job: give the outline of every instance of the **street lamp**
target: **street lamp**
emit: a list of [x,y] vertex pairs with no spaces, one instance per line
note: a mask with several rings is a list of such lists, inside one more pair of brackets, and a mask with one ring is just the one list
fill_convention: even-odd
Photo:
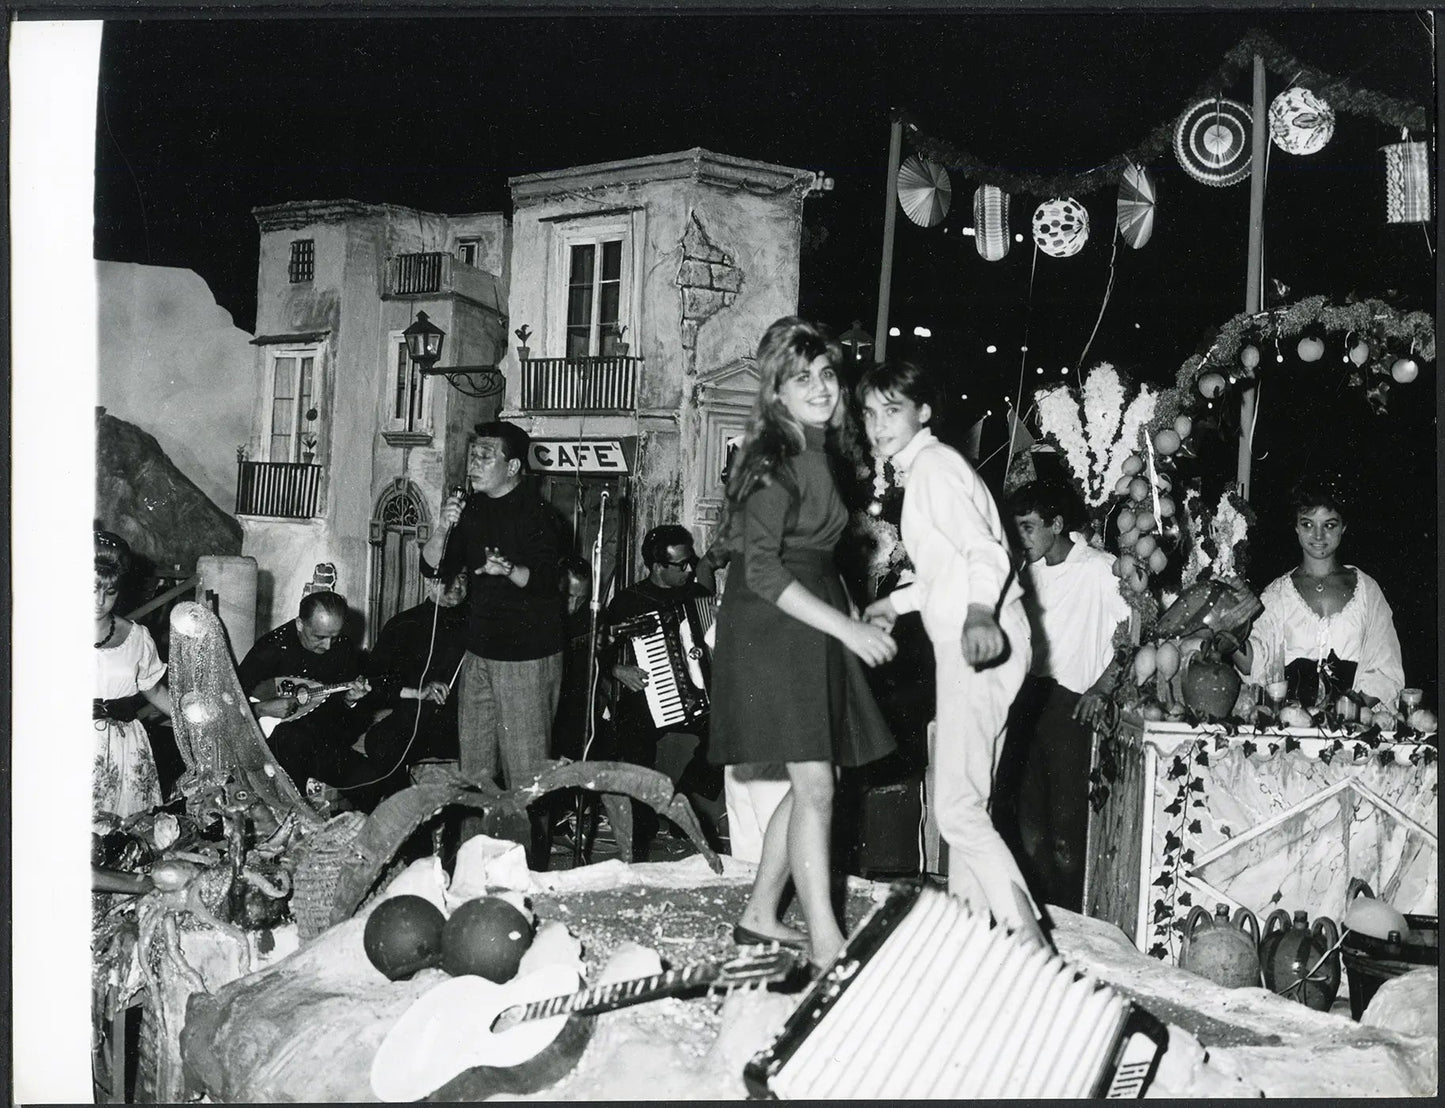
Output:
[[873,336],[864,330],[860,320],[854,320],[851,329],[839,336],[839,342],[849,354],[851,360],[858,361],[863,360],[865,350],[871,350],[874,345]]
[[415,321],[402,332],[412,361],[416,362],[423,376],[443,376],[456,390],[475,398],[486,399],[501,393],[505,388],[505,379],[496,365],[452,366],[438,369],[436,364],[440,359],[446,333],[431,322],[424,311],[419,311]]

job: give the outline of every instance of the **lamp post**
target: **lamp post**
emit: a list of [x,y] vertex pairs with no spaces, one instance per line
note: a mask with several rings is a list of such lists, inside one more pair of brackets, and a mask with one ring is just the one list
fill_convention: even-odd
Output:
[[488,399],[502,392],[505,387],[505,379],[496,365],[462,365],[439,368],[435,365],[440,359],[446,333],[431,322],[425,311],[419,311],[414,322],[402,332],[410,358],[418,364],[419,372],[424,376],[443,376],[458,391],[479,399]]

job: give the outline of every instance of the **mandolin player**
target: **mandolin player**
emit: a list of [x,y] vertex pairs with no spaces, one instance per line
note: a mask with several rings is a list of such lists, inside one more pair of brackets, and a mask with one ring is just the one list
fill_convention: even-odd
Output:
[[315,591],[303,597],[297,617],[259,638],[238,667],[238,674],[277,761],[299,786],[311,792],[318,783],[340,789],[345,806],[367,811],[380,799],[382,770],[352,747],[368,724],[370,712],[357,706],[370,691],[356,646],[343,630],[348,610],[345,599],[333,592]]

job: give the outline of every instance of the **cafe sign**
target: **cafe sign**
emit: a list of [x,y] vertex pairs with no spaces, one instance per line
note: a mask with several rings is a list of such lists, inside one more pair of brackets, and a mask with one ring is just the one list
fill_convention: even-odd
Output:
[[533,473],[559,474],[586,474],[608,476],[626,475],[631,472],[636,450],[636,437],[619,438],[577,439],[533,439],[529,449],[529,467]]

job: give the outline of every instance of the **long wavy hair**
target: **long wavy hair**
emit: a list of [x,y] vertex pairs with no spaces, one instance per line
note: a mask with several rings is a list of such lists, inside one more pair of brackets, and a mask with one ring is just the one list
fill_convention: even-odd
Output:
[[[761,384],[726,486],[726,516],[722,530],[726,534],[731,517],[754,490],[772,481],[783,461],[803,451],[805,443],[803,426],[788,412],[778,393],[786,376],[806,367],[823,355],[837,372],[843,363],[842,347],[825,327],[790,315],[774,322],[761,339],[755,356]],[[825,430],[825,447],[840,491],[846,491],[856,479],[855,471],[862,458],[855,425],[848,408],[848,393],[839,376],[839,402]]]

